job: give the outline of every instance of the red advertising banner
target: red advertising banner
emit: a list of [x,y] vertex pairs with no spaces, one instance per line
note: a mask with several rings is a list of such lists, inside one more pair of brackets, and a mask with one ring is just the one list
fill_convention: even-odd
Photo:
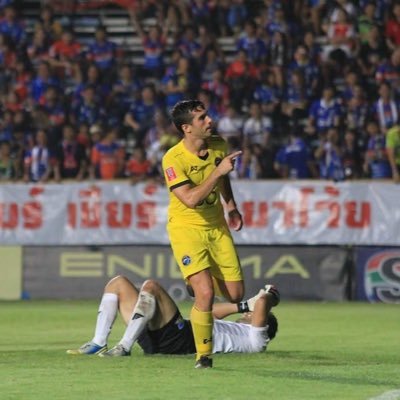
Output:
[[[335,184],[323,181],[286,182],[250,181],[232,181],[238,207],[243,216],[244,228],[239,232],[232,232],[237,244],[275,244],[400,245],[400,186],[389,183],[353,183],[347,182]],[[90,183],[35,185],[7,184],[0,186],[0,243],[10,245],[36,244],[40,245],[113,244],[169,244],[165,227],[167,219],[168,197],[167,189],[163,186],[148,184],[129,185],[125,182],[97,182]]]

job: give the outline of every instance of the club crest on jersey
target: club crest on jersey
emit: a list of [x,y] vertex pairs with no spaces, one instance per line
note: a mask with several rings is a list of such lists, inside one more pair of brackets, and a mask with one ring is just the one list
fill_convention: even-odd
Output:
[[181,330],[184,328],[185,324],[185,323],[182,317],[179,317],[175,323],[178,329]]
[[216,157],[215,160],[215,165],[217,166],[221,163],[222,159],[220,157]]
[[174,167],[170,167],[166,169],[166,172],[165,170],[168,180],[168,181],[172,181],[173,180],[177,178],[175,177],[177,177],[175,172],[173,168]]
[[191,262],[191,260],[190,256],[186,255],[182,257],[182,263],[184,266],[188,266]]

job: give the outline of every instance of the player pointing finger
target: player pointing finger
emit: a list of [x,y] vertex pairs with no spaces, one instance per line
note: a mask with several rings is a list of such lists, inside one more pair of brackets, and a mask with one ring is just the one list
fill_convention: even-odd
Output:
[[228,175],[234,168],[235,158],[241,155],[240,150],[226,156],[227,143],[220,137],[212,133],[212,120],[208,115],[203,103],[197,100],[187,100],[176,103],[171,114],[173,122],[183,136],[182,140],[164,155],[162,164],[170,198],[167,228],[174,256],[185,280],[194,291],[194,303],[190,318],[196,346],[196,368],[208,368],[212,366],[213,327],[212,308],[215,294],[224,296],[231,302],[240,302],[244,293],[243,275],[232,237],[224,217],[223,198],[224,205],[234,229],[241,229],[242,220],[234,199]]
[[242,151],[237,151],[228,155],[218,164],[217,169],[220,171],[221,175],[225,175],[232,171],[234,168],[235,163],[235,159],[241,154],[242,154]]

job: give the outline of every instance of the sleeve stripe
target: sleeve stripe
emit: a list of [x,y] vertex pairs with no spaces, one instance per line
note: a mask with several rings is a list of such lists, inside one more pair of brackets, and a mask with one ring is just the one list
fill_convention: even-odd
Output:
[[190,183],[190,180],[186,180],[184,181],[183,181],[174,185],[170,186],[169,190],[172,191],[176,188]]

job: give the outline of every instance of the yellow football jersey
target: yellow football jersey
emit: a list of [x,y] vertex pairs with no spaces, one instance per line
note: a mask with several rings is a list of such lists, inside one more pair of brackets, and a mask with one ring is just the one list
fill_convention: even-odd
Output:
[[220,192],[218,184],[213,190],[205,200],[204,200],[193,209],[189,208],[180,201],[173,193],[173,189],[188,183],[194,186],[201,184],[210,174],[216,166],[226,155],[227,148],[226,143],[220,136],[211,136],[208,140],[208,152],[206,156],[201,158],[187,150],[182,140],[168,151],[163,157],[162,164],[165,178],[169,193],[170,200],[168,212],[168,219],[169,223],[189,223],[195,225],[211,227],[219,225],[224,218],[223,209],[220,198]]

